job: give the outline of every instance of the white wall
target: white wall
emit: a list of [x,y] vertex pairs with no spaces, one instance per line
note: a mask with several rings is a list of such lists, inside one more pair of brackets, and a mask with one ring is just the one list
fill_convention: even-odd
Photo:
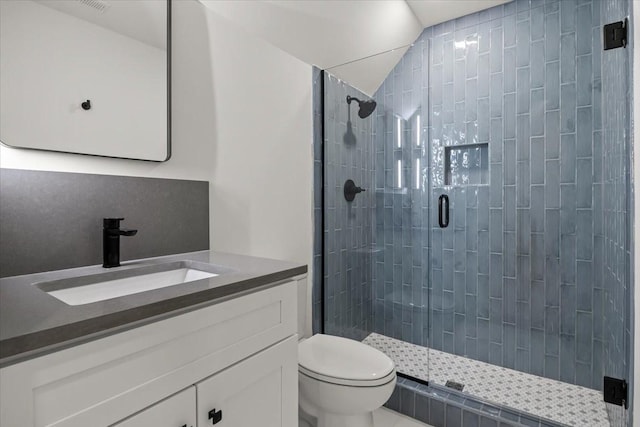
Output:
[[154,163],[22,150],[0,147],[0,167],[90,173],[206,180],[210,181],[211,249],[304,262],[311,266],[312,250],[312,138],[311,67],[267,43],[246,33],[233,24],[194,1],[174,1],[173,22],[173,156],[167,163]]
[[[303,61],[325,69],[408,45],[414,42],[424,28],[405,1],[389,0],[295,1],[285,0],[263,1],[239,0],[202,0],[207,7]],[[347,66],[332,70],[333,74],[368,94],[373,94],[382,82],[393,69],[402,55],[382,55],[374,61],[367,63],[367,73],[361,73]]]
[[[152,160],[165,160],[168,156],[167,146],[166,73],[167,55],[166,51],[33,1],[21,0],[5,0],[0,3],[0,94],[0,140],[9,145],[30,148],[43,148],[59,151]],[[87,112],[79,105],[88,98],[93,107]]]
[[212,78],[215,103],[211,118],[215,124],[213,138],[217,153],[212,161],[211,192],[211,210],[212,216],[211,247],[217,250],[294,260],[310,264],[312,253],[312,114],[311,67],[290,55],[251,35],[237,31],[234,24],[214,13],[208,13],[207,18],[211,51]]

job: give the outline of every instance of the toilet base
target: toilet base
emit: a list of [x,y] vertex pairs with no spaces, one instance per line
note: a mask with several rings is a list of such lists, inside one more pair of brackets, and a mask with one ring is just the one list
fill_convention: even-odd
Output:
[[301,408],[299,408],[299,427],[374,427],[374,423],[373,412],[353,415],[325,413],[317,417],[310,415]]

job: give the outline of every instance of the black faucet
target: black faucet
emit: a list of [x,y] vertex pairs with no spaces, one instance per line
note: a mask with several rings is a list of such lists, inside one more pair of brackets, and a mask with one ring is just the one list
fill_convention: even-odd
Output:
[[103,218],[103,267],[106,268],[116,267],[120,266],[120,236],[135,236],[138,230],[120,228],[120,221],[124,220],[124,218]]

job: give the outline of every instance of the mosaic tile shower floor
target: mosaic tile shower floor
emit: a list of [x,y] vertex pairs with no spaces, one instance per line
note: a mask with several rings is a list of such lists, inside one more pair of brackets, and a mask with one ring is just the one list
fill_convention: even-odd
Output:
[[394,361],[399,372],[443,386],[449,379],[464,384],[464,393],[473,396],[570,426],[610,427],[605,405],[598,391],[545,378],[419,346],[372,332],[363,342],[382,351]]

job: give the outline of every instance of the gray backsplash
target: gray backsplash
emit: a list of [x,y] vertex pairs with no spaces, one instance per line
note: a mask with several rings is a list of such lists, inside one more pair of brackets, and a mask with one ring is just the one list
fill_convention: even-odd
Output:
[[7,169],[0,169],[0,277],[4,277],[97,264],[102,264],[102,218],[107,217],[124,217],[123,228],[138,229],[137,236],[121,238],[121,260],[127,260],[209,249],[209,183],[205,181],[178,180]]

